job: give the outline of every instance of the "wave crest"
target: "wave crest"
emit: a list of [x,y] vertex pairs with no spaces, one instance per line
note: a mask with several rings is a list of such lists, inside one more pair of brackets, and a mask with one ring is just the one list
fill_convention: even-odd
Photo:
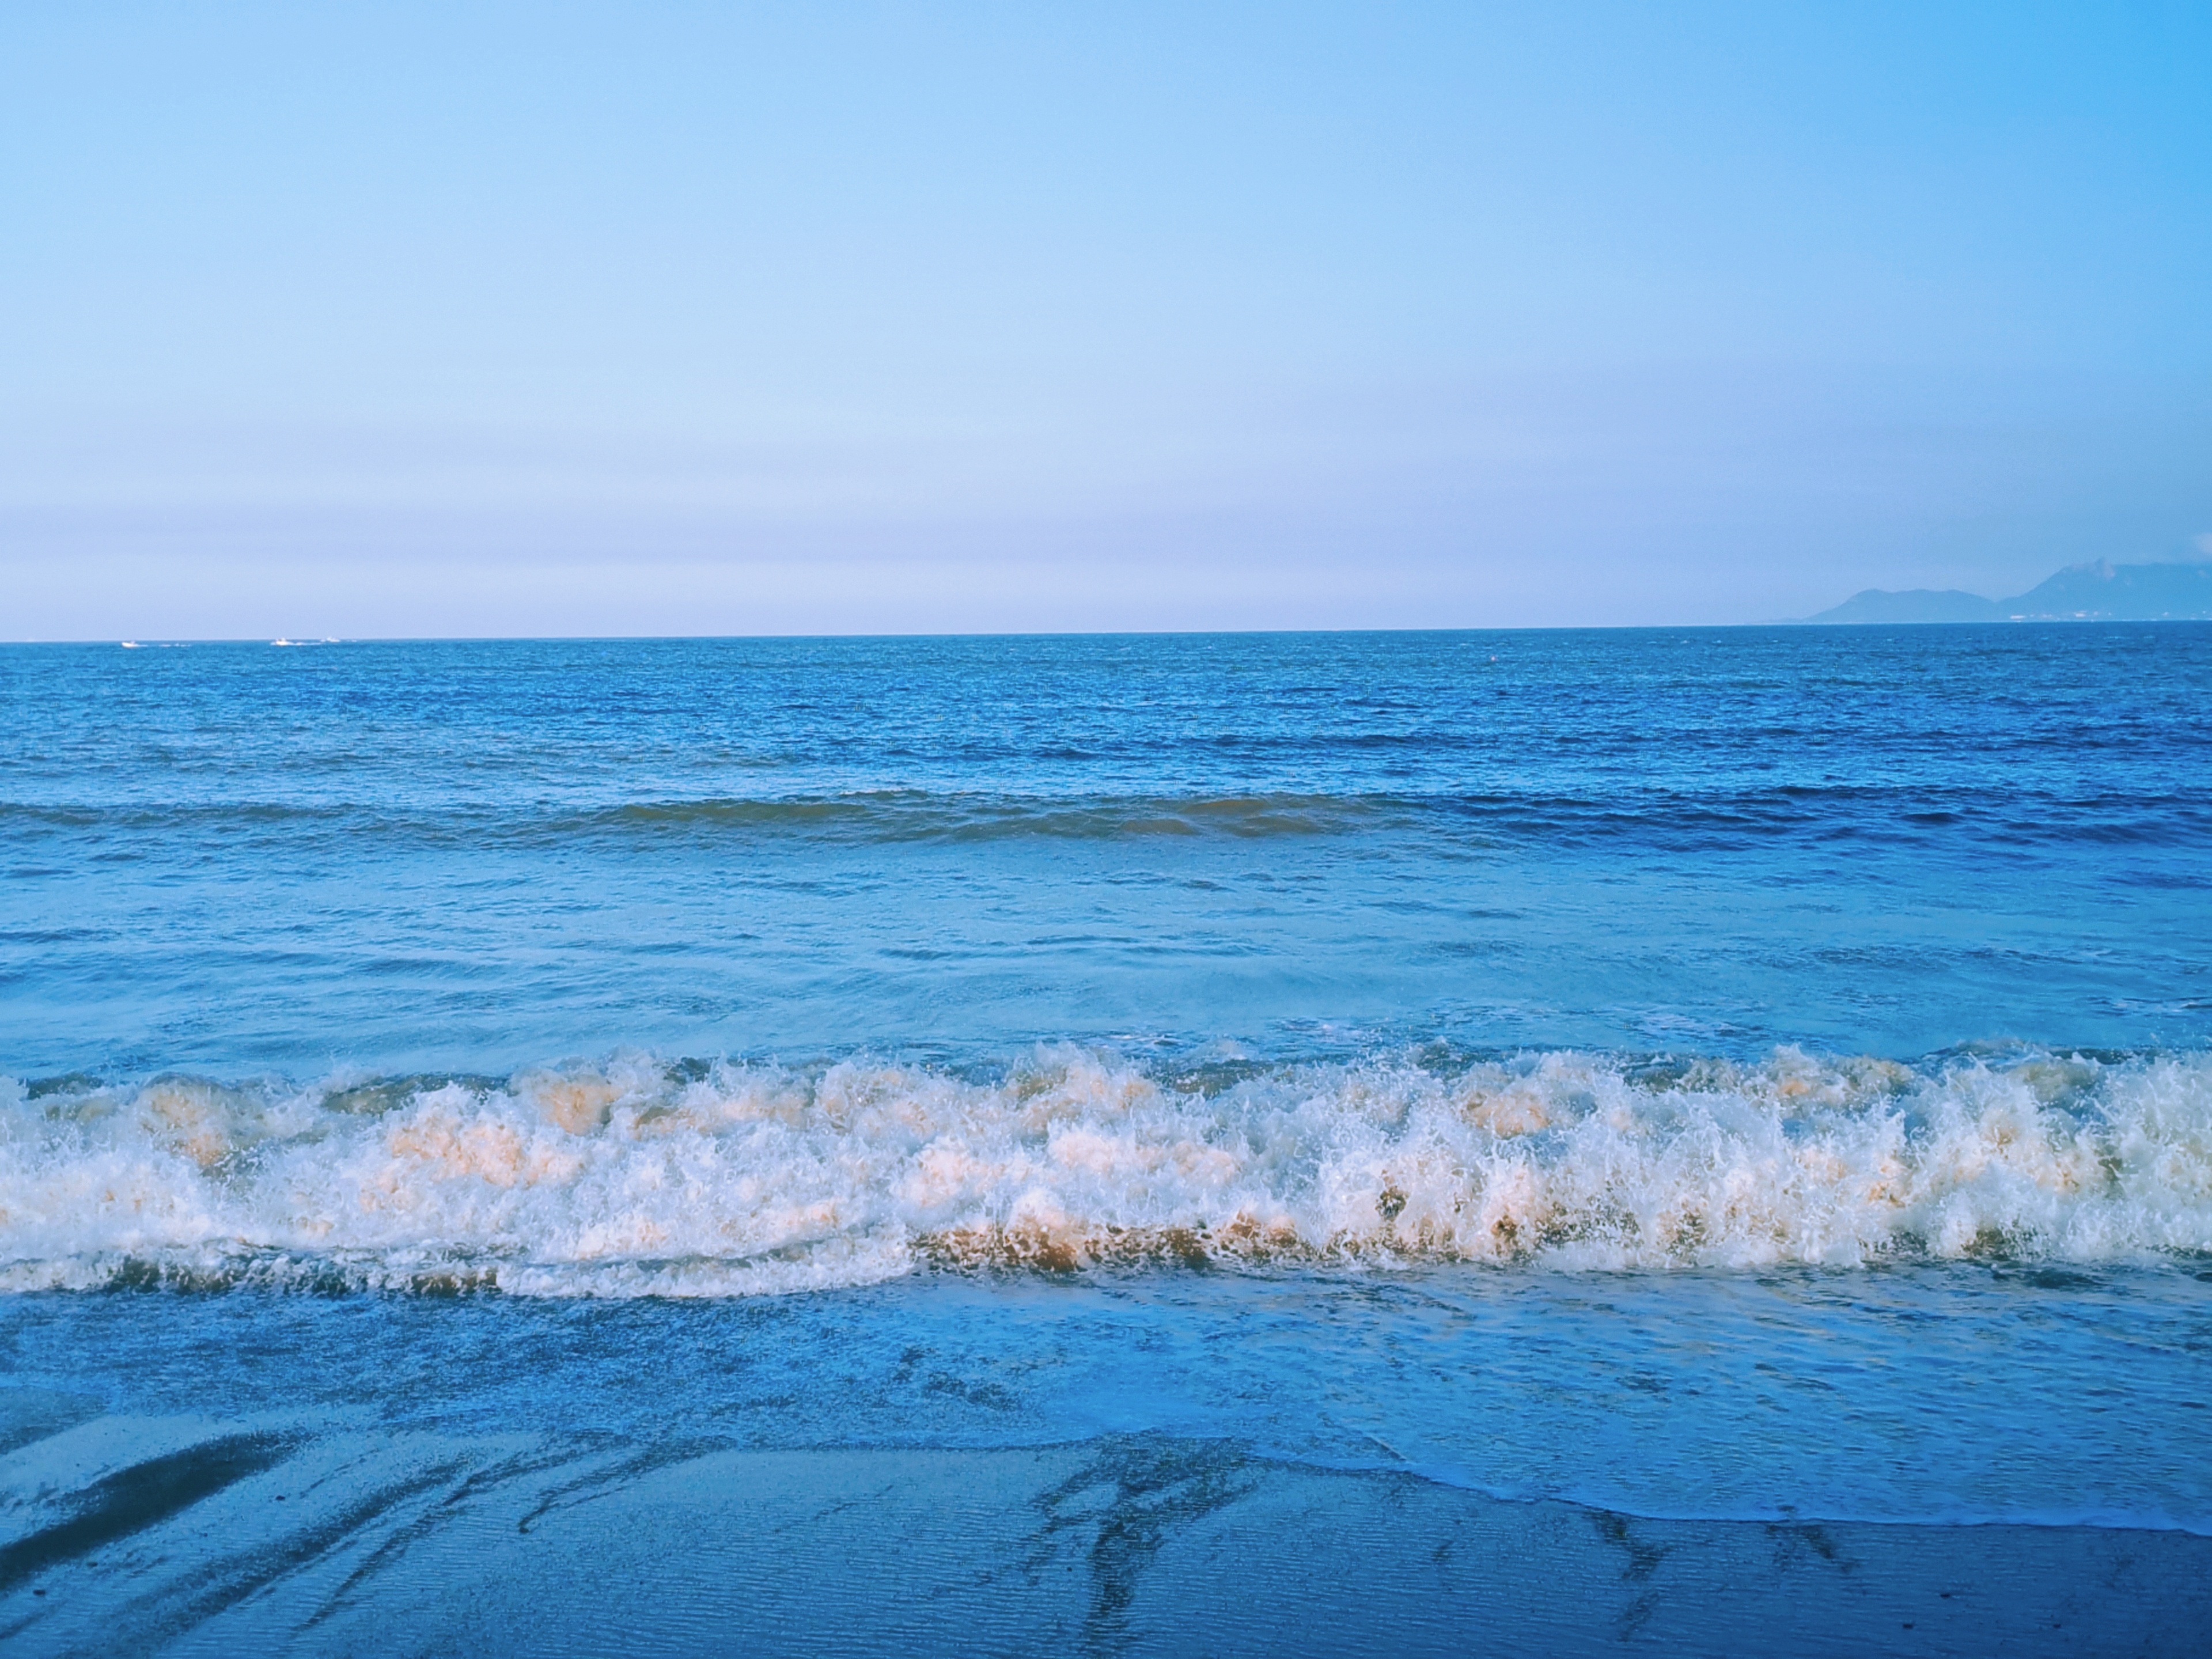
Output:
[[1062,1048],[981,1083],[927,1067],[856,1060],[815,1069],[662,1063],[641,1054],[485,1079],[335,1079],[307,1089],[172,1076],[131,1086],[0,1081],[0,1288],[265,1284],[550,1295],[734,1295],[868,1283],[932,1262],[1071,1271],[1118,1262],[1462,1261],[1564,1268],[1735,1268],[1984,1256],[2095,1261],[2212,1249],[2212,1055],[1965,1060],[1920,1071],[1876,1060],[1820,1060],[1786,1048],[1757,1066],[1713,1060],[1651,1064],[1562,1052],[1440,1069],[1401,1056],[1350,1065],[1230,1068],[1224,1087]]

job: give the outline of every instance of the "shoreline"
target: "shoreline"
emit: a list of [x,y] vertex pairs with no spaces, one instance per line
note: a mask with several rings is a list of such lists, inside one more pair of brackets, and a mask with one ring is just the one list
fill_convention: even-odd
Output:
[[476,1436],[94,1416],[0,1457],[11,1535],[0,1547],[0,1635],[12,1652],[566,1653],[2191,1653],[2212,1638],[2212,1540],[2192,1534],[2030,1525],[1650,1521],[1555,1500],[1506,1502],[1402,1473],[1333,1471],[1262,1459],[1234,1442],[1142,1433],[1020,1449],[740,1449],[677,1433],[657,1445],[616,1437]]

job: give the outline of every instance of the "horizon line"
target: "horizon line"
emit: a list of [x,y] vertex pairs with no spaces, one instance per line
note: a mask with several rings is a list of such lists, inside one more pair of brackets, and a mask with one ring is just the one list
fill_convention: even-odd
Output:
[[1759,622],[1553,624],[1486,624],[1433,627],[1069,629],[698,634],[512,634],[268,637],[258,635],[29,638],[0,639],[0,648],[52,647],[155,649],[240,646],[302,650],[333,646],[761,642],[773,641],[1211,638],[1662,632],[1666,631],[1734,632],[1774,629],[1868,632],[1892,629],[1974,629],[2203,626],[2212,625],[2212,617],[2022,617],[1955,620],[1820,621],[1810,618],[1780,618]]

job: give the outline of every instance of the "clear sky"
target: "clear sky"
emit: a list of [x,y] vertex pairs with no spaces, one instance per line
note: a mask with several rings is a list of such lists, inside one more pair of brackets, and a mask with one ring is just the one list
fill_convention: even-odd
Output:
[[0,9],[0,638],[1733,623],[1807,614],[1869,584],[2019,592],[2066,562],[2192,557],[2212,527],[2212,7],[2205,4],[131,4],[12,0]]

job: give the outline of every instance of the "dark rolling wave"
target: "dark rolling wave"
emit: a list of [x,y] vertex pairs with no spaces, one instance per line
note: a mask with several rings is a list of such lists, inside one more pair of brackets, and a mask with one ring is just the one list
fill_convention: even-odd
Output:
[[332,838],[552,848],[566,842],[744,841],[888,845],[1026,839],[1109,842],[1161,836],[1247,839],[1421,833],[1558,847],[1623,844],[1676,848],[1846,838],[2038,847],[2087,841],[2118,845],[2195,846],[2212,834],[2212,791],[2042,796],[2021,791],[1994,800],[1985,792],[1790,784],[1755,790],[1618,790],[1605,796],[1517,793],[1012,797],[900,789],[831,796],[641,799],[593,806],[458,805],[448,811],[402,810],[365,802],[235,801],[88,805],[0,803],[0,842],[179,841],[204,836],[279,842]]

